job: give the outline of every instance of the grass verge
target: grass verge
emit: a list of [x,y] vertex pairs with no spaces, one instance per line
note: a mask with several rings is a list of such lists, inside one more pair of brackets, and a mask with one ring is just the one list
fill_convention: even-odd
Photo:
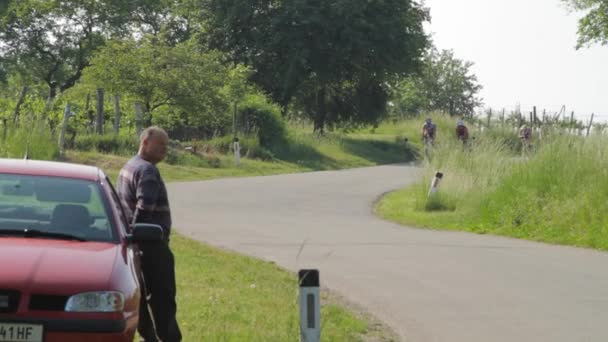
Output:
[[[176,269],[178,297],[178,317],[184,337],[184,341],[209,341],[286,342],[299,340],[298,291],[297,276],[284,270],[272,263],[267,262],[210,247],[176,234],[172,240],[172,248],[176,256]],[[323,290],[322,297],[322,340],[327,341],[395,341],[391,334],[380,328],[364,315],[347,311],[338,298]]]
[[[542,141],[536,141],[535,152],[524,158],[508,142],[513,140],[511,131],[502,129],[502,132],[487,132],[481,135],[470,151],[466,151],[455,142],[446,142],[434,149],[432,160],[425,163],[425,175],[422,182],[412,187],[389,194],[376,205],[376,212],[384,218],[401,223],[421,227],[487,233],[550,243],[608,250],[608,200],[608,153],[605,148],[608,137],[599,135],[586,138],[564,134],[557,131],[546,134]],[[439,196],[430,200],[426,197],[432,175],[438,170],[445,174],[440,187]]]
[[[213,155],[214,167],[202,167],[191,157],[179,159],[184,163],[175,164],[161,163],[159,167],[165,181],[189,181],[231,177],[255,176],[338,169],[370,166],[409,161],[415,159],[415,153],[413,147],[409,146],[389,135],[367,135],[359,134],[347,135],[328,135],[320,137],[309,134],[300,134],[295,137],[290,145],[284,149],[277,148],[276,156],[271,160],[263,160],[245,157],[241,158],[240,166],[236,167],[232,156],[224,154],[217,154]],[[116,179],[119,170],[129,157],[92,152],[68,151],[64,157],[65,161],[99,166],[107,173],[112,180]]]

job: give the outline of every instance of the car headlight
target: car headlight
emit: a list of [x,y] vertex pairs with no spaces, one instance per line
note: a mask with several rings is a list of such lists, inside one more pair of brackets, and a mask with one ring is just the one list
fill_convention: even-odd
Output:
[[124,296],[122,293],[114,291],[101,291],[99,292],[91,292],[78,294],[70,297],[67,302],[65,307],[65,311],[72,312],[121,312],[124,308]]

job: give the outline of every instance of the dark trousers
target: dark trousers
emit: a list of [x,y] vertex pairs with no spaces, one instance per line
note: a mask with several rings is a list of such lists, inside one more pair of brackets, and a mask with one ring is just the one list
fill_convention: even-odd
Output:
[[[175,299],[176,293],[174,261],[174,257],[167,242],[159,242],[157,243],[144,243],[139,246],[142,253],[142,271],[146,289],[145,294],[142,290],[142,299],[140,307],[138,330],[139,333],[145,341],[180,342],[182,338],[181,333],[176,318],[176,303]],[[146,296],[151,298],[146,301]]]

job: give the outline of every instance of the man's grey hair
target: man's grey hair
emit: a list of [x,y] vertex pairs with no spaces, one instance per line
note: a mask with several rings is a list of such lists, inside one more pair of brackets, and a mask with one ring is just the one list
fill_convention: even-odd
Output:
[[150,126],[143,130],[141,134],[140,135],[140,144],[144,142],[144,140],[146,140],[154,136],[164,136],[168,138],[168,135],[165,130],[157,126]]

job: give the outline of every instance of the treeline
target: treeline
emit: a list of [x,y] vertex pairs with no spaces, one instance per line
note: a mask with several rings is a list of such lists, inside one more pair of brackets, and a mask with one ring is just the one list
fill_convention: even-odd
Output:
[[5,129],[36,117],[43,120],[53,131],[62,123],[65,106],[70,103],[73,116],[68,120],[72,137],[78,132],[101,133],[106,130],[134,133],[138,125],[158,124],[169,129],[179,139],[207,138],[231,134],[238,130],[259,130],[261,123],[288,118],[311,121],[316,133],[331,128],[376,124],[388,116],[406,116],[425,110],[438,110],[454,115],[469,115],[480,104],[478,80],[470,72],[471,63],[459,60],[449,51],[436,51],[422,25],[430,19],[429,10],[417,2],[398,0],[255,0],[76,0],[68,1],[8,0],[0,3],[0,118]]

